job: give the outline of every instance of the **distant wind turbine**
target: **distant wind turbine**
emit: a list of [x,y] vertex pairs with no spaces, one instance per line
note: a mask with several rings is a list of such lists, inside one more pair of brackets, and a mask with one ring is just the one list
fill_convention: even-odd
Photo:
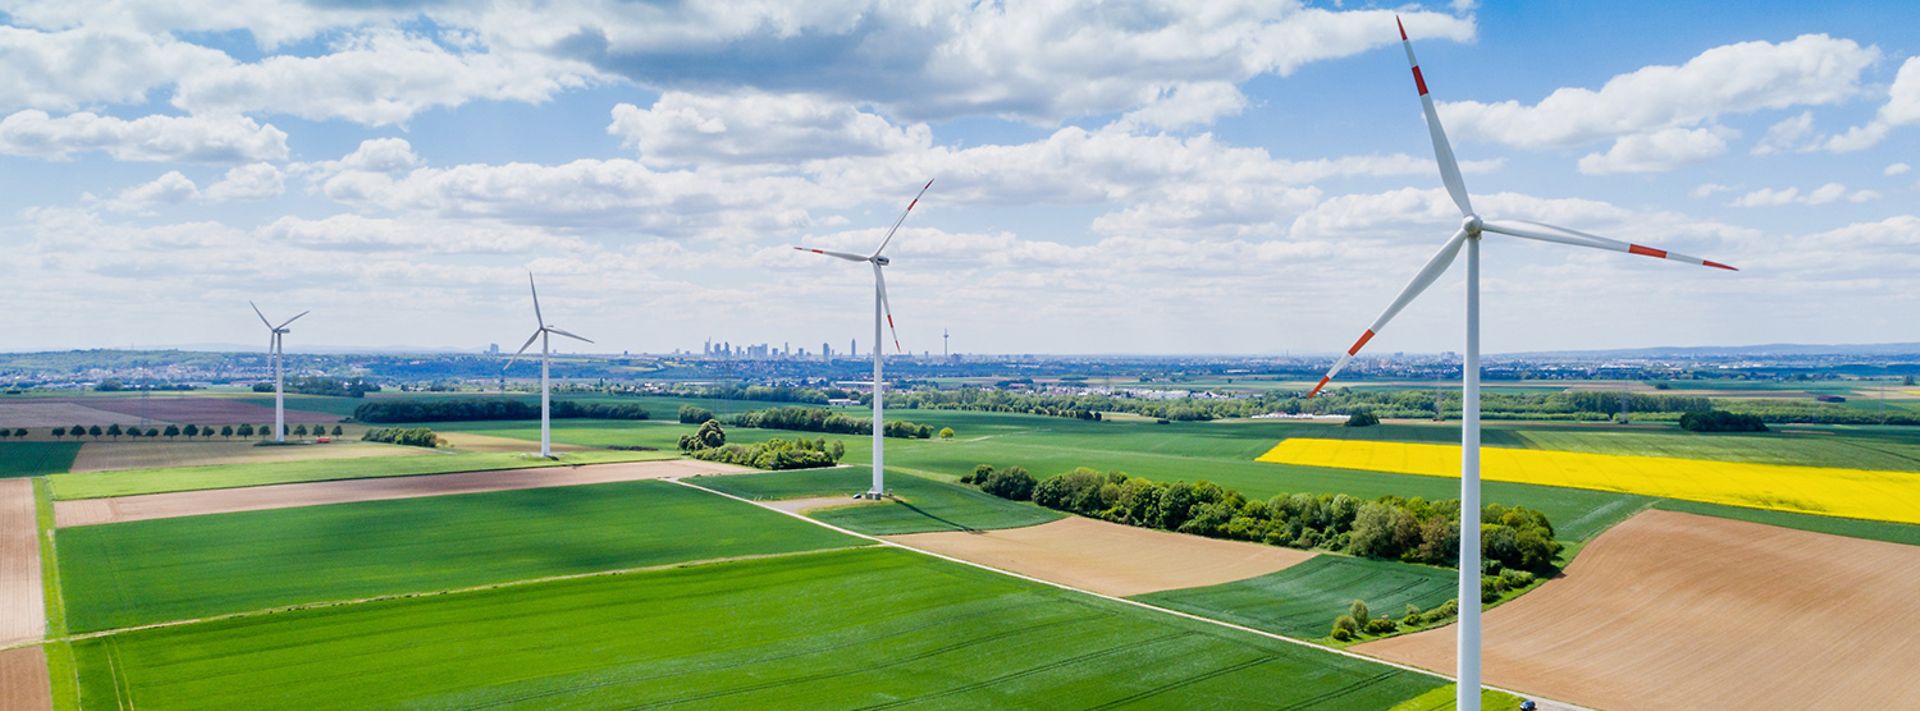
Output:
[[311,311],[304,311],[277,326],[273,325],[253,302],[249,301],[250,305],[270,332],[269,354],[274,366],[275,419],[274,432],[274,441],[280,443],[285,441],[285,425],[283,379],[283,336],[291,331],[287,326]]
[[884,350],[881,346],[881,323],[883,316],[888,330],[893,333],[897,353],[901,350],[892,319],[882,269],[890,263],[890,259],[882,254],[901,225],[933,182],[929,180],[906,208],[886,235],[879,247],[870,255],[864,255],[797,246],[793,249],[825,255],[851,261],[871,264],[875,281],[873,371],[872,410],[872,481],[870,490],[864,494],[863,498],[878,499],[885,495],[884,479],[883,368]]
[[1459,606],[1456,707],[1462,711],[1480,710],[1481,667],[1480,536],[1468,534],[1481,509],[1479,467],[1480,433],[1479,382],[1479,246],[1483,234],[1492,233],[1571,246],[1586,247],[1684,262],[1733,271],[1732,266],[1659,249],[1605,238],[1565,228],[1525,220],[1485,221],[1472,210],[1462,177],[1402,23],[1396,18],[1426,119],[1444,187],[1463,215],[1461,226],[1441,247],[1376,321],[1367,329],[1308,394],[1314,397],[1386,324],[1446,271],[1464,246],[1467,252],[1466,293],[1466,344],[1463,364],[1461,522],[1458,586]]
[[503,373],[538,339],[541,344],[541,423],[540,456],[551,459],[550,418],[550,349],[549,334],[559,335],[593,344],[591,340],[547,324],[541,314],[533,275],[529,272],[529,283],[536,315],[537,329],[503,367]]

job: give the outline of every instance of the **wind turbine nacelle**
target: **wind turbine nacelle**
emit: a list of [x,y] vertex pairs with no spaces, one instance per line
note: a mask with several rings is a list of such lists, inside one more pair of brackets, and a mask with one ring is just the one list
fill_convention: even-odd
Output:
[[890,264],[890,258],[883,256],[876,255],[871,259],[874,263],[880,266],[886,266]]
[[1483,229],[1483,223],[1479,215],[1469,214],[1462,219],[1462,229],[1469,235],[1477,235],[1481,233]]

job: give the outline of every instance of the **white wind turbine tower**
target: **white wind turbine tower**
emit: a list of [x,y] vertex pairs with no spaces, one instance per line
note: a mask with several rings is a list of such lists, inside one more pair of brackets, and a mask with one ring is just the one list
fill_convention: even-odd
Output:
[[897,352],[901,349],[894,329],[882,271],[891,262],[882,253],[908,215],[933,182],[929,180],[896,221],[879,246],[871,255],[865,255],[795,246],[796,250],[811,252],[850,261],[871,263],[875,280],[874,323],[875,332],[873,353],[872,428],[872,481],[870,490],[861,495],[865,498],[878,499],[885,495],[884,481],[883,366],[884,350],[881,346],[881,323],[883,316],[888,330],[893,332]]
[[536,315],[537,329],[503,367],[503,373],[538,339],[541,344],[541,424],[540,457],[551,458],[550,419],[550,349],[549,334],[559,335],[593,344],[591,340],[549,325],[544,320],[538,303],[537,290],[534,284],[533,275],[529,272],[529,283]]
[[274,442],[285,442],[285,427],[283,377],[283,336],[291,331],[286,326],[311,311],[305,311],[276,326],[269,321],[253,302],[249,301],[250,305],[270,332],[269,354],[274,366],[275,418],[274,433]]
[[1308,394],[1314,397],[1387,323],[1449,268],[1464,246],[1467,253],[1466,282],[1466,341],[1463,367],[1461,505],[1463,531],[1460,537],[1456,707],[1464,711],[1479,711],[1481,676],[1480,536],[1467,534],[1480,509],[1479,451],[1480,445],[1479,380],[1479,246],[1485,232],[1572,246],[1595,248],[1696,264],[1731,271],[1732,266],[1663,250],[1605,238],[1565,228],[1525,220],[1485,221],[1473,211],[1455,157],[1444,133],[1403,25],[1396,18],[1426,119],[1443,183],[1451,198],[1463,215],[1461,226],[1440,248],[1375,322],[1367,329]]

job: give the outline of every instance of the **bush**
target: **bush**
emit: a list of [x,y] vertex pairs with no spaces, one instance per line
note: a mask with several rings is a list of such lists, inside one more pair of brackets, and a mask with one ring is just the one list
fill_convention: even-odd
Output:
[[1751,414],[1738,414],[1720,410],[1713,410],[1701,412],[1687,412],[1680,417],[1679,426],[1685,430],[1699,432],[1766,432],[1768,428],[1760,416]]
[[422,427],[415,428],[376,428],[368,430],[363,436],[363,441],[378,442],[420,447],[433,448],[438,446],[438,437],[431,429]]
[[1368,411],[1362,410],[1350,414],[1344,425],[1350,427],[1365,427],[1378,425],[1380,421],[1378,416]]
[[971,473],[963,474],[959,480],[960,484],[972,484],[977,485],[984,484],[988,476],[994,472],[994,468],[986,464],[978,464]]
[[679,422],[685,424],[701,424],[715,419],[714,413],[708,409],[691,405],[683,405],[678,408],[677,414]]
[[999,471],[989,471],[984,481],[979,485],[982,491],[1008,500],[1023,501],[1031,500],[1037,481],[1022,467],[1015,466]]
[[1384,617],[1369,620],[1363,627],[1364,632],[1369,635],[1381,635],[1393,633],[1398,630],[1398,625],[1394,620]]
[[943,440],[951,440],[955,435],[955,431],[950,427],[942,427],[939,431],[937,436]]
[[1330,636],[1337,641],[1349,641],[1355,638],[1360,632],[1360,624],[1350,615],[1342,615],[1335,619],[1331,629]]
[[678,446],[682,451],[691,452],[718,448],[726,445],[726,433],[718,420],[707,420],[692,434],[684,435],[679,439]]
[[[832,466],[837,463],[837,458],[830,450],[825,440],[789,440],[774,438],[761,443],[745,446],[736,444],[690,450],[690,455],[699,459],[772,470],[784,470]],[[712,425],[718,425],[717,421],[708,421]]]
[[1348,615],[1355,621],[1369,621],[1372,619],[1370,610],[1367,604],[1362,600],[1356,599],[1350,603]]

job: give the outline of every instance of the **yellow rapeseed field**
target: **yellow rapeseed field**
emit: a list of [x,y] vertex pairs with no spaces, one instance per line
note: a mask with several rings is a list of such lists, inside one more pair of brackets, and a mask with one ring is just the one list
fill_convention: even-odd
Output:
[[[1663,457],[1483,447],[1481,476],[1486,480],[1591,489],[1814,514],[1920,524],[1920,473],[1716,461]],[[1456,445],[1298,438],[1283,441],[1260,457],[1260,461],[1322,467],[1367,470],[1431,476],[1458,477],[1461,449]]]

